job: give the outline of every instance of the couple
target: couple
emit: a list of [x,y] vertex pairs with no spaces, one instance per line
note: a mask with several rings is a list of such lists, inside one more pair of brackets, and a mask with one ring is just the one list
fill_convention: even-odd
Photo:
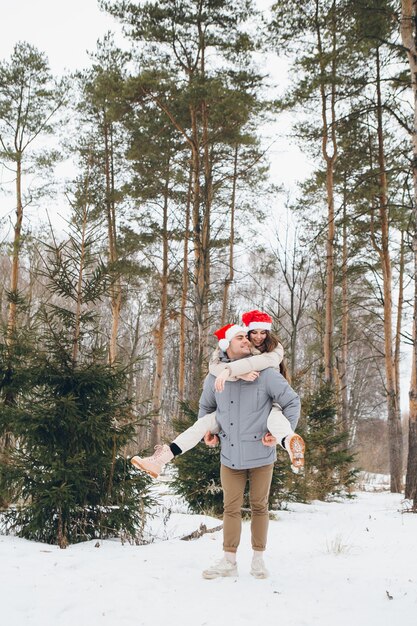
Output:
[[277,370],[283,357],[283,348],[271,331],[272,320],[268,315],[259,311],[251,311],[241,316],[244,326],[230,324],[216,331],[219,346],[213,357],[200,400],[199,418],[193,426],[179,436],[169,445],[159,446],[152,457],[145,458],[133,457],[131,461],[137,467],[156,477],[162,470],[164,465],[178,455],[185,452],[198,443],[203,436],[208,445],[216,445],[218,436],[221,444],[221,483],[224,495],[223,542],[224,556],[217,564],[203,572],[203,576],[210,579],[220,577],[237,575],[236,552],[240,541],[241,525],[241,510],[246,483],[249,479],[251,513],[252,517],[251,526],[253,555],[251,574],[257,578],[266,578],[268,574],[263,559],[267,536],[268,522],[268,502],[277,442],[288,451],[293,471],[298,472],[304,465],[304,443],[300,436],[294,433],[300,411],[300,400],[283,376]]

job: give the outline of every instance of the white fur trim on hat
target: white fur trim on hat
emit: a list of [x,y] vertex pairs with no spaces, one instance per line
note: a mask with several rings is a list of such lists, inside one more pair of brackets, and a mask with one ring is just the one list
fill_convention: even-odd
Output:
[[219,348],[224,351],[226,351],[230,345],[230,341],[239,333],[243,333],[246,335],[247,331],[246,327],[238,325],[239,324],[234,324],[227,329],[224,333],[224,338],[219,339],[218,342]]
[[248,330],[261,329],[270,331],[272,327],[272,323],[264,322],[250,322],[248,328]]
[[226,351],[230,345],[230,341],[227,339],[220,339],[218,343],[219,348],[223,351]]

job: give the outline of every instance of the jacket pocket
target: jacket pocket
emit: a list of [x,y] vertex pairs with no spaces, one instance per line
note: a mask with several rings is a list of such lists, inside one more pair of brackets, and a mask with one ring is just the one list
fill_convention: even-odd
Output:
[[220,440],[221,452],[222,456],[226,459],[230,460],[230,440],[228,434],[226,433],[222,430],[220,430],[218,434]]
[[271,455],[273,448],[265,446],[262,442],[262,438],[265,433],[263,432],[255,432],[257,433],[247,434],[242,436],[241,439],[242,461],[252,461],[268,459]]
[[259,394],[257,382],[253,382],[241,381],[240,396],[240,412],[246,415],[250,415],[254,413],[259,411],[258,400],[258,394]]

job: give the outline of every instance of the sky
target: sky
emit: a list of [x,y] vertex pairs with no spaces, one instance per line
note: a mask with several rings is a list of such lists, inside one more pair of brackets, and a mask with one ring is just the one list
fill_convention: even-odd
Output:
[[73,0],[66,2],[55,0],[0,0],[1,16],[0,58],[7,58],[11,53],[14,45],[19,41],[27,41],[46,53],[48,57],[52,71],[56,74],[60,74],[67,70],[71,71],[79,69],[88,64],[87,50],[94,50],[97,39],[102,37],[109,30],[120,30],[118,25],[112,17],[99,10],[97,0]]

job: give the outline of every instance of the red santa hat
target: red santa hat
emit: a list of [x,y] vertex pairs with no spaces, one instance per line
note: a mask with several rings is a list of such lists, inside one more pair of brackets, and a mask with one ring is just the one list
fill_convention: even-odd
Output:
[[247,329],[242,326],[235,324],[228,324],[223,327],[215,331],[214,334],[217,338],[219,343],[218,343],[220,350],[226,351],[230,344],[231,339],[240,333],[244,333],[246,336]]
[[253,310],[242,314],[242,322],[248,329],[248,331],[256,329],[266,330],[270,331],[272,326],[272,319],[267,313],[257,310]]

